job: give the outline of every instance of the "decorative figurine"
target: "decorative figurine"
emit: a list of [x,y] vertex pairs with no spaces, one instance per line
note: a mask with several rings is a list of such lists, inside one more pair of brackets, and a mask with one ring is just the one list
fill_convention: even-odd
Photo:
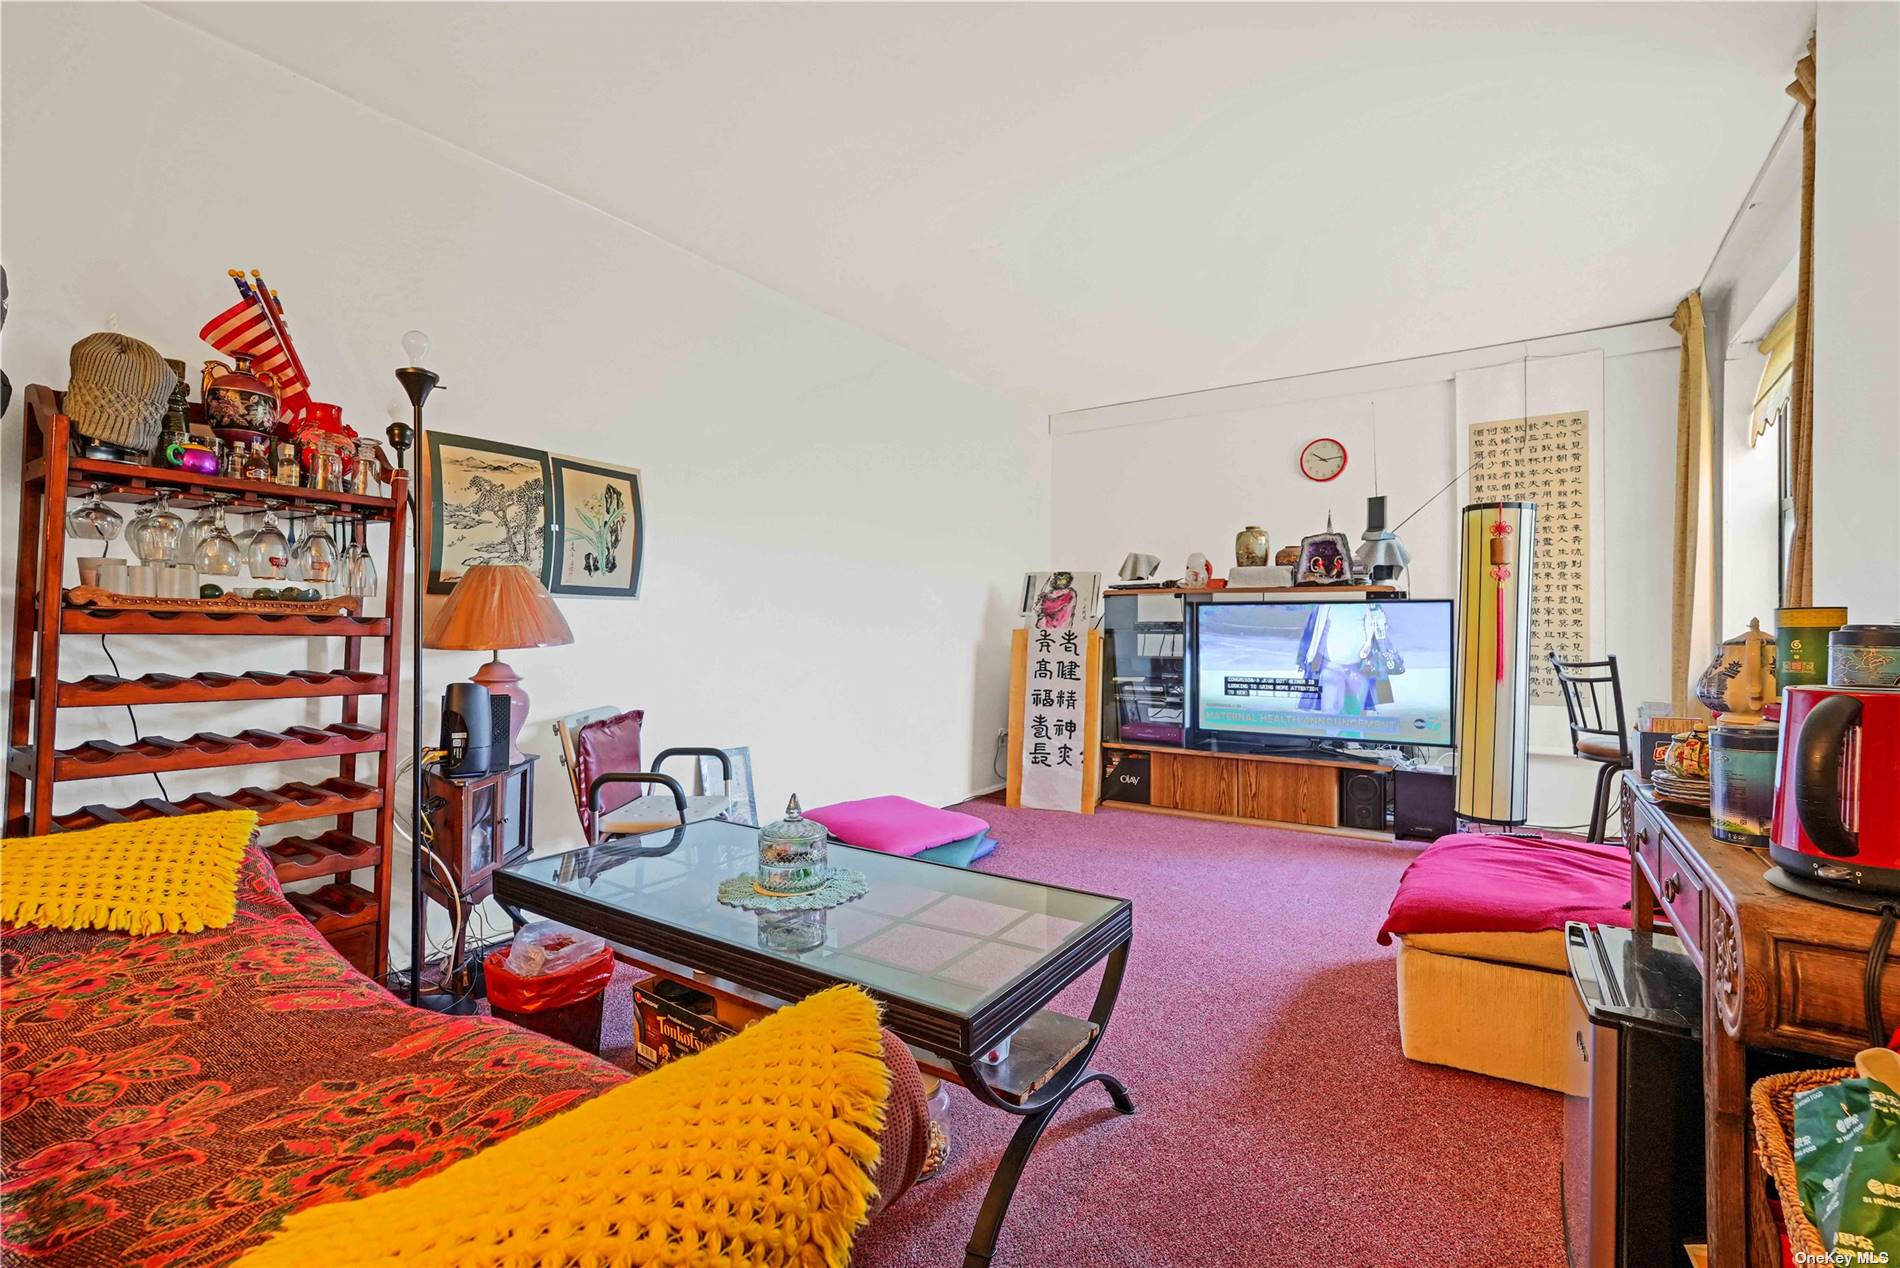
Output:
[[1197,552],[1188,557],[1186,571],[1182,581],[1182,587],[1186,589],[1208,589],[1212,574],[1212,567],[1206,556]]
[[803,818],[798,798],[795,794],[789,800],[785,817],[760,829],[758,835],[758,872],[757,887],[761,893],[773,896],[787,896],[811,893],[824,885],[828,871],[828,833],[823,825]]
[[1296,585],[1350,584],[1353,580],[1351,547],[1344,533],[1334,531],[1329,513],[1325,532],[1302,537],[1294,578]]

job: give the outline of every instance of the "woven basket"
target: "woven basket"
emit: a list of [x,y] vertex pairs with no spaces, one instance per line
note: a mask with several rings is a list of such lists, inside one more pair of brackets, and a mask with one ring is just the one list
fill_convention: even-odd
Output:
[[1828,1250],[1815,1226],[1811,1223],[1801,1203],[1791,1142],[1794,1129],[1794,1098],[1798,1093],[1859,1076],[1855,1067],[1801,1071],[1764,1077],[1752,1085],[1751,1108],[1755,1131],[1755,1152],[1758,1161],[1774,1182],[1781,1199],[1781,1209],[1791,1246],[1798,1256],[1825,1256]]

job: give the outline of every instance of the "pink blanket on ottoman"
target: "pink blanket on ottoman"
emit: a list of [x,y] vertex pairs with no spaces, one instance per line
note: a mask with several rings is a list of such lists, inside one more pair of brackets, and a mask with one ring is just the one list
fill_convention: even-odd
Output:
[[1377,940],[1384,945],[1395,934],[1505,932],[1535,932],[1562,928],[1567,920],[1629,928],[1630,858],[1625,847],[1559,839],[1516,838],[1481,834],[1454,834],[1439,839],[1412,861],[1403,876]]

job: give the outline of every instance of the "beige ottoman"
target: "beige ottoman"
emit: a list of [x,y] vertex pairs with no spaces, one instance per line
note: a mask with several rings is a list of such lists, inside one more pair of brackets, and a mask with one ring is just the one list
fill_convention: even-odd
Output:
[[1562,931],[1401,935],[1397,964],[1398,1000],[1403,1053],[1415,1061],[1444,1065],[1580,1096],[1588,1094],[1588,1071],[1583,1052],[1583,1028],[1589,1024],[1569,975]]

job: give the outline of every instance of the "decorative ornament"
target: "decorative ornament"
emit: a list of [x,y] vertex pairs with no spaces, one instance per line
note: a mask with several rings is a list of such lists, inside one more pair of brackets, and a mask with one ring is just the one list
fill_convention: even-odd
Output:
[[745,910],[762,912],[817,911],[839,906],[861,897],[868,892],[868,881],[862,873],[850,868],[833,868],[816,888],[799,894],[772,893],[766,889],[757,873],[747,872],[721,882],[717,896],[720,903]]

